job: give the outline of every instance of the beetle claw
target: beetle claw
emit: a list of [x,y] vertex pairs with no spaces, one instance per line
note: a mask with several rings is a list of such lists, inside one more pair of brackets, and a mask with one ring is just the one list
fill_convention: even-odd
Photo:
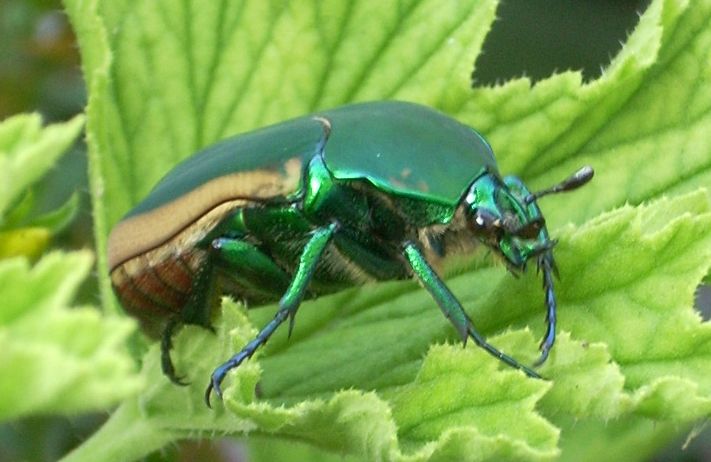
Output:
[[188,386],[190,383],[184,375],[177,375],[171,359],[168,353],[162,357],[162,369],[164,373],[172,383],[181,386]]
[[218,374],[216,370],[212,376],[208,385],[205,391],[204,397],[206,405],[210,408],[212,408],[210,400],[211,395],[213,391],[221,401],[223,398],[223,393],[221,387],[221,383],[224,377],[224,374]]
[[548,344],[544,342],[541,345],[540,350],[541,348],[541,354],[537,360],[533,363],[533,367],[538,367],[542,365],[547,359],[549,355],[550,351],[550,346],[546,345]]
[[204,400],[208,408],[212,409],[210,398],[212,390],[212,385],[210,382],[206,388],[204,395]]
[[186,376],[182,375],[177,375],[174,368],[173,364],[169,356],[163,357],[162,368],[164,373],[172,383],[181,386],[186,386],[190,385],[190,381],[186,380]]
[[290,339],[294,328],[295,322],[295,312],[290,311],[289,314],[289,320],[288,335],[288,339]]
[[185,380],[185,376],[181,376],[171,375],[172,376],[168,376],[169,380],[173,383],[180,386],[189,386],[191,382],[187,380]]
[[214,390],[219,399],[222,400],[222,391],[219,383],[215,382],[212,378],[207,387],[204,395],[204,399],[206,404],[208,408],[212,409],[210,398],[213,391]]

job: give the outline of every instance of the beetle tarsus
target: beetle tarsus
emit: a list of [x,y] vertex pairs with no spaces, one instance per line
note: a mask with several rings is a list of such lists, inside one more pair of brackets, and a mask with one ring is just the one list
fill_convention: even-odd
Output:
[[174,365],[170,355],[170,352],[172,348],[172,338],[175,328],[179,326],[179,321],[175,319],[171,319],[167,323],[162,335],[161,344],[161,365],[163,373],[167,376],[172,383],[182,386],[187,386],[191,383],[185,380],[185,376],[177,376]]
[[[210,401],[210,397],[214,387],[212,380],[208,385],[205,392],[204,396],[204,400],[208,408],[212,409],[211,403]],[[221,400],[221,390],[216,390],[216,392],[220,398]]]
[[404,255],[407,259],[414,274],[434,299],[448,319],[453,323],[455,327],[463,336],[463,342],[468,337],[474,341],[476,345],[506,364],[522,371],[531,378],[543,378],[530,368],[520,363],[512,357],[505,354],[489,343],[478,332],[462,307],[460,303],[430,265],[415,243],[407,241],[403,246]]
[[189,386],[191,382],[185,379],[185,376],[169,375],[168,377],[171,382],[179,386]]
[[291,339],[292,334],[295,324],[295,317],[296,313],[297,312],[293,311],[289,313],[289,320],[288,335],[288,339]]
[[285,319],[287,312],[279,310],[272,321],[258,334],[256,338],[249,342],[243,349],[213,371],[210,381],[206,389],[205,396],[205,402],[210,408],[210,396],[213,390],[221,401],[222,399],[222,393],[221,384],[229,371],[239,366],[246,360],[252,357],[258,348],[266,343],[273,332]]
[[506,364],[525,373],[529,377],[538,379],[542,379],[544,378],[532,369],[520,363],[512,357],[505,354],[490,344],[470,325],[468,330],[469,335],[476,344],[478,346],[490,354]]
[[543,343],[541,345],[541,354],[537,360],[533,363],[533,367],[538,367],[542,365],[547,359],[549,355],[550,349],[552,345],[549,346]]
[[557,304],[554,292],[554,275],[557,276],[557,269],[550,251],[539,256],[538,261],[538,268],[543,272],[543,285],[545,300],[547,329],[539,348],[542,354],[534,364],[534,367],[538,367],[546,361],[555,342],[557,317]]
[[207,406],[211,408],[210,397],[213,391],[221,401],[223,398],[223,392],[221,388],[221,385],[228,372],[232,369],[237,367],[245,360],[252,356],[255,350],[256,352],[256,347],[251,351],[247,350],[255,343],[257,339],[256,339],[251,342],[242,350],[212,372],[210,381],[206,389],[204,398]]

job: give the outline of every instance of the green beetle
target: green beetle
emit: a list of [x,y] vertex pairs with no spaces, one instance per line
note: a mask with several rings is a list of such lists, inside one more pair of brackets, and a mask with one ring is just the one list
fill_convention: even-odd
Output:
[[207,404],[213,390],[221,397],[220,385],[227,373],[253,354],[288,317],[291,329],[301,300],[373,281],[415,278],[426,288],[465,342],[468,337],[492,355],[535,378],[539,374],[493,347],[478,333],[459,302],[432,268],[440,259],[452,253],[468,251],[481,242],[498,254],[513,272],[522,271],[533,257],[542,271],[548,327],[541,345],[540,365],[546,359],[555,339],[556,303],[553,288],[553,246],[536,199],[545,194],[575,189],[593,178],[593,169],[586,166],[560,184],[532,195],[517,176],[500,177],[491,147],[476,131],[432,109],[411,103],[389,101],[349,105],[292,120],[222,141],[185,160],[162,179],[149,195],[116,225],[108,240],[108,261],[113,287],[125,309],[140,319],[148,331],[162,330],[162,369],[171,380],[180,384],[170,358],[172,332],[181,322],[209,327],[214,294],[226,291],[253,306],[279,300],[277,315],[243,349],[214,371],[206,391]]

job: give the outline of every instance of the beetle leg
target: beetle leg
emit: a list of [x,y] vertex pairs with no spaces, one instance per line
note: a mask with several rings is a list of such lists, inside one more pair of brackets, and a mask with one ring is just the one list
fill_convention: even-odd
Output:
[[541,354],[538,360],[533,365],[538,366],[545,362],[554,343],[556,335],[557,307],[556,299],[554,294],[553,277],[557,272],[551,252],[549,251],[540,255],[538,259],[538,267],[542,270],[543,276],[543,286],[545,294],[545,303],[547,311],[546,316],[547,329],[543,339],[540,345]]
[[429,264],[418,247],[413,242],[406,242],[403,250],[413,272],[421,283],[434,299],[448,319],[452,322],[459,333],[464,343],[470,336],[474,342],[488,353],[510,366],[520,370],[530,377],[541,378],[537,373],[528,367],[521,364],[513,358],[500,351],[486,341],[476,330],[460,303]]
[[163,373],[175,384],[185,386],[189,384],[183,377],[177,375],[170,354],[173,345],[172,340],[176,328],[184,323],[200,325],[212,330],[209,321],[211,295],[215,295],[212,287],[213,275],[213,266],[208,259],[201,267],[194,277],[190,296],[179,316],[169,319],[163,331],[161,341],[161,365]]
[[289,277],[270,257],[253,244],[241,239],[221,237],[214,239],[211,243],[211,248],[216,264],[228,272],[235,281],[246,289],[250,293],[271,298],[284,292],[290,282]]
[[229,370],[237,367],[245,360],[251,357],[259,347],[265,344],[276,329],[289,317],[293,317],[303,298],[323,253],[332,239],[339,225],[334,223],[327,227],[316,229],[302,251],[296,272],[288,288],[280,300],[278,310],[273,319],[259,332],[257,336],[240,351],[214,370],[205,393],[205,399],[208,406],[210,406],[210,395],[214,389],[218,397],[222,398],[221,384]]
[[211,308],[217,304],[219,295],[215,288],[215,266],[212,258],[209,256],[204,261],[194,276],[189,299],[181,311],[180,320],[184,323],[198,325],[214,331],[210,323]]
[[168,377],[170,381],[178,385],[185,386],[189,385],[189,382],[185,382],[184,377],[177,376],[170,354],[170,350],[172,349],[172,337],[175,329],[181,322],[176,318],[171,318],[166,325],[163,331],[161,341],[161,364],[163,373]]

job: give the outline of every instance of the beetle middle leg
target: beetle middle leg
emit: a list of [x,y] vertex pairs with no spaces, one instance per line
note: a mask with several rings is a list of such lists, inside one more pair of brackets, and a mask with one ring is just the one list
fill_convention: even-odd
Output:
[[476,330],[460,303],[429,264],[420,250],[413,242],[406,242],[403,249],[404,253],[414,274],[438,304],[445,315],[456,328],[464,342],[470,337],[476,344],[490,354],[508,365],[520,370],[530,377],[541,378],[536,372],[500,351],[486,341]]
[[311,235],[300,256],[297,269],[286,291],[279,302],[279,308],[273,319],[259,332],[257,336],[240,351],[220,366],[216,368],[211,377],[210,382],[205,392],[205,399],[208,406],[210,406],[210,396],[213,390],[221,399],[222,395],[221,384],[229,370],[237,367],[245,360],[251,357],[259,347],[265,344],[274,332],[287,318],[291,319],[292,326],[295,314],[304,296],[323,253],[331,241],[337,229],[338,225],[334,223],[326,227],[316,229]]

